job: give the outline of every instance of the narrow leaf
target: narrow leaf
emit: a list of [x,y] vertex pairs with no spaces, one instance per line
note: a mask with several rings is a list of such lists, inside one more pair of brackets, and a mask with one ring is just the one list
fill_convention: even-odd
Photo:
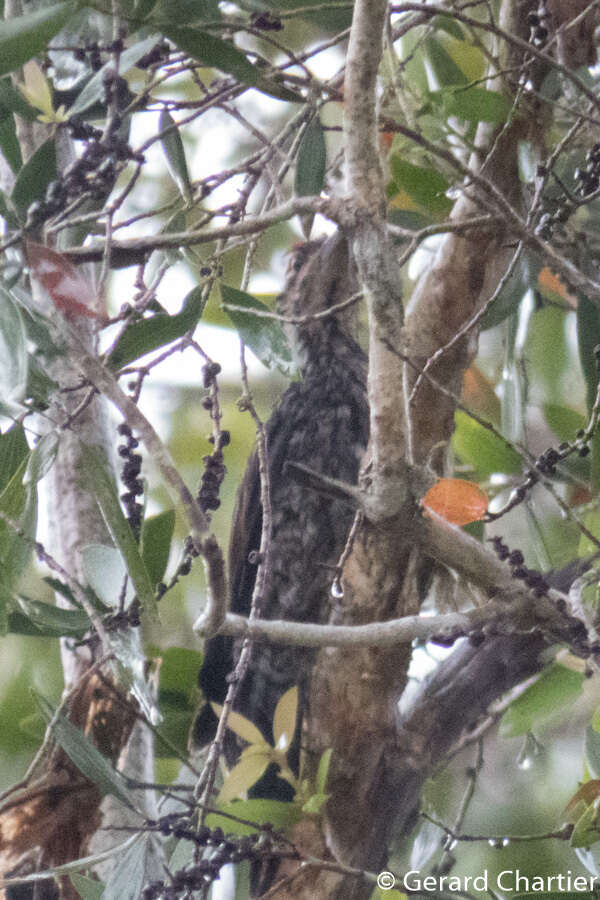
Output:
[[435,81],[438,88],[444,88],[453,85],[466,85],[468,82],[468,78],[462,70],[455,62],[442,44],[440,40],[431,36],[424,41],[424,52],[429,65],[429,69]]
[[35,484],[45,476],[52,466],[58,453],[59,441],[58,435],[56,431],[52,431],[43,436],[38,442],[31,453],[23,481],[24,484]]
[[201,317],[204,306],[204,293],[201,287],[197,286],[188,293],[184,300],[181,312],[174,315],[163,313],[156,313],[149,317],[128,325],[118,339],[115,345],[109,353],[107,363],[110,369],[115,371],[150,352],[160,348],[181,337],[193,329]]
[[10,429],[3,434],[0,434],[0,492],[4,491],[8,484],[30,452],[23,427],[19,425],[13,425]]
[[70,2],[62,2],[19,17],[0,22],[0,76],[11,72],[46,49],[50,40],[63,28],[73,13],[76,5]]
[[25,219],[27,210],[33,201],[43,196],[47,187],[56,177],[56,148],[54,138],[49,138],[33,154],[18,173],[11,196],[12,200],[22,219]]
[[16,124],[13,116],[0,117],[0,148],[13,173],[17,174],[22,169],[23,163],[20,145],[16,133]]
[[253,753],[247,756],[243,756],[240,760],[227,775],[218,797],[218,803],[226,803],[246,793],[262,776],[272,760],[272,749],[267,746],[263,751]]
[[20,404],[25,397],[26,393],[28,365],[27,338],[25,327],[21,313],[18,307],[12,300],[8,292],[2,291],[0,307],[0,396],[6,404]]
[[295,182],[295,191],[298,196],[304,196],[319,195],[323,189],[326,169],[326,146],[323,128],[319,116],[315,115],[305,130],[298,152]]
[[279,749],[285,751],[290,747],[296,728],[298,705],[298,687],[294,686],[284,693],[278,702],[274,714],[273,724],[274,744]]
[[23,613],[34,627],[34,633],[40,634],[51,637],[68,636],[81,638],[90,627],[90,621],[86,613],[82,610],[69,610],[20,595],[18,599],[18,604]]
[[10,77],[5,77],[0,79],[0,118],[14,113],[29,121],[34,121],[37,117],[38,113],[13,86]]
[[143,895],[144,885],[164,875],[157,861],[156,849],[153,845],[155,838],[151,832],[142,835],[118,858],[118,864],[113,866],[102,895],[102,900],[139,900]]
[[[69,721],[64,715],[60,714],[53,723],[53,735],[58,743],[65,751],[73,763],[89,781],[96,785],[103,795],[109,794],[113,796],[130,809],[135,809],[132,798],[122,777],[111,765],[83,732]],[[33,695],[47,724],[51,722],[55,711],[51,705],[44,696],[33,690]]]
[[96,447],[88,447],[86,453],[86,467],[91,485],[110,533],[121,553],[134,586],[139,601],[143,608],[155,618],[157,614],[153,588],[130,527],[122,511],[113,479],[109,472],[101,450]]
[[0,510],[12,521],[17,523],[26,537],[22,537],[6,522],[0,520],[0,569],[5,586],[10,586],[22,575],[28,564],[32,550],[32,542],[36,532],[37,520],[37,495],[34,485],[23,485],[23,479],[27,464],[25,460],[17,470],[0,496]]
[[184,52],[204,65],[232,75],[238,80],[245,84],[277,98],[291,102],[298,102],[304,100],[301,96],[270,79],[263,76],[259,68],[249,62],[245,54],[231,43],[191,27],[168,26],[163,27],[164,34]]
[[104,890],[104,883],[80,874],[81,873],[72,873],[70,877],[71,882],[82,900],[101,900]]
[[[268,311],[265,305],[247,293],[226,285],[221,284],[221,292],[224,308],[235,326],[241,338],[267,368],[275,366],[286,375],[292,375],[294,370],[291,351],[284,332],[279,323],[272,319],[252,315],[252,310]],[[232,309],[233,305],[237,307],[244,307],[248,312]]]
[[598,371],[594,352],[594,348],[600,344],[600,311],[597,306],[584,295],[579,292],[577,311],[577,332],[580,362],[586,384],[588,412],[593,408],[598,384]]
[[330,765],[333,751],[332,748],[329,748],[324,751],[320,759],[317,772],[316,785],[316,789],[319,794],[325,794]]
[[192,191],[183,142],[180,132],[175,122],[167,110],[163,110],[159,117],[159,133],[161,133],[161,142],[165,155],[169,172],[173,180],[177,186],[185,202],[192,202]]
[[[259,745],[265,745],[271,749],[259,729],[249,720],[237,712],[231,711],[228,716],[227,723],[227,727],[244,740],[250,744]],[[222,706],[215,703],[210,703],[213,710],[219,718],[222,712]]]
[[175,522],[175,510],[169,510],[144,520],[141,536],[141,554],[153,586],[157,585],[163,578],[167,567]]

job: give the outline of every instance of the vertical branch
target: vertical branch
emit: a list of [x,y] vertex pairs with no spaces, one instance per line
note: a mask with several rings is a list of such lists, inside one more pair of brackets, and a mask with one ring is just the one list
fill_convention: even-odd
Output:
[[[366,298],[369,321],[369,358],[370,448],[372,464],[373,518],[383,519],[394,513],[404,498],[402,489],[405,473],[405,432],[402,405],[398,401],[402,394],[402,364],[386,346],[384,338],[396,347],[402,345],[403,312],[399,268],[385,225],[386,202],[384,176],[380,160],[377,120],[377,74],[383,51],[383,39],[387,5],[385,0],[358,0],[355,6],[348,51],[344,89],[345,103],[344,133],[349,201],[352,219],[353,247],[362,289]],[[401,490],[390,490],[392,485]]]

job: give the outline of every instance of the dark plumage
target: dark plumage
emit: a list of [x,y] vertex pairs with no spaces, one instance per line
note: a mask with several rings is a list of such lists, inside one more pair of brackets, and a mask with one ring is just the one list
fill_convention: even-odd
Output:
[[[347,311],[301,325],[288,327],[303,379],[290,385],[266,425],[272,512],[271,568],[260,610],[261,617],[325,623],[329,616],[333,571],[344,546],[354,511],[341,501],[329,499],[297,483],[285,466],[288,461],[300,462],[321,473],[351,483],[357,482],[360,460],[368,439],[368,416],[365,355],[350,334]],[[347,298],[356,290],[356,279],[345,239],[339,233],[329,238],[299,246],[291,261],[288,281],[279,303],[282,314],[295,317],[317,313]],[[259,643],[253,645],[249,669],[238,689],[234,708],[255,723],[268,740],[272,740],[272,721],[276,704],[286,690],[298,683],[301,709],[305,709],[314,651]],[[257,452],[251,456],[238,496],[230,547],[231,611],[248,615],[257,568],[248,559],[250,552],[259,548],[262,520]],[[198,680],[207,700],[222,702],[227,690],[227,675],[233,668],[240,649],[230,638],[218,636],[207,641],[204,664]],[[208,706],[201,711],[195,726],[196,743],[205,743],[213,735],[217,720]],[[224,748],[230,765],[240,751],[232,738]],[[263,796],[274,792],[263,784],[255,791]],[[280,797],[288,786],[278,779]],[[297,753],[290,765],[297,766]]]

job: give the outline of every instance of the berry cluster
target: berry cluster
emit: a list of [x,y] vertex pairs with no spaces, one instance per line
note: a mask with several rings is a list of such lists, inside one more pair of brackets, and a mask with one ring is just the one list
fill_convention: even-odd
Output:
[[123,466],[121,472],[121,479],[126,491],[120,496],[125,508],[127,519],[134,535],[138,540],[141,529],[143,506],[137,501],[137,497],[143,495],[144,487],[140,475],[142,463],[142,458],[140,454],[133,451],[139,446],[139,442],[133,435],[130,427],[125,423],[121,423],[117,429],[118,433],[127,440],[117,448],[117,453],[123,460]]
[[272,855],[277,839],[266,829],[257,834],[247,836],[226,838],[221,828],[210,829],[204,825],[197,829],[191,820],[183,818],[176,813],[163,817],[160,821],[151,820],[147,823],[151,830],[158,831],[163,835],[191,841],[198,847],[208,848],[206,858],[169,875],[168,881],[158,880],[147,885],[142,893],[142,900],[174,900],[204,889],[218,879],[221,868],[225,865]]
[[585,168],[577,168],[574,174],[574,178],[577,184],[577,191],[583,198],[587,198],[599,190],[600,186],[600,143],[596,143],[586,154],[586,164]]
[[546,44],[549,34],[547,23],[550,17],[542,3],[536,12],[530,12],[527,16],[527,23],[530,29],[529,42],[538,48],[542,48]]
[[[537,598],[547,594],[551,586],[542,573],[527,568],[524,564],[524,558],[521,550],[510,550],[499,536],[489,539],[492,544],[497,555],[502,561],[507,560],[511,568],[511,573],[514,578],[524,581]],[[555,609],[563,616],[563,626],[561,638],[568,643],[572,652],[584,658],[596,653],[600,648],[597,644],[589,644],[587,630],[584,622],[568,613],[566,602],[560,598],[554,602]]]
[[511,551],[498,535],[488,539],[493,546],[495,552],[499,559],[503,561],[507,561],[511,568],[511,574],[515,579],[524,581],[528,587],[532,589],[536,597],[540,597],[548,593],[550,586],[539,571],[527,568],[524,564],[524,555],[519,549]]
[[[590,451],[588,442],[592,435],[586,433],[584,429],[580,429],[577,433],[575,442],[562,442],[558,448],[548,448],[535,460],[534,468],[527,470],[525,480],[513,490],[506,505],[499,511],[495,513],[486,513],[485,521],[490,522],[500,518],[522,502],[526,497],[528,492],[538,481],[540,476],[550,477],[556,474],[556,465],[575,453],[582,458],[586,457]],[[600,361],[600,344],[597,348],[596,358]]]
[[[48,219],[64,211],[68,204],[83,197],[90,197],[97,201],[104,200],[112,189],[120,168],[129,161],[143,162],[143,155],[135,153],[114,131],[103,139],[100,132],[84,123],[74,122],[70,130],[74,137],[89,141],[81,157],[67,166],[61,174],[60,178],[49,183],[43,200],[36,200],[28,207],[26,224],[26,228],[37,227]],[[118,116],[112,122],[118,126]]]
[[[214,447],[212,453],[203,457],[202,461],[205,467],[197,499],[204,513],[215,510],[220,506],[219,490],[226,473],[223,455],[223,448],[229,445],[231,439],[229,431],[217,429],[217,433],[209,436],[208,440]],[[203,387],[211,392],[204,397],[203,405],[210,413],[212,418],[219,418],[218,409],[215,409],[216,401],[215,395],[216,379],[221,370],[219,363],[207,363],[203,369]]]
[[268,12],[253,12],[250,18],[250,22],[253,27],[259,30],[268,31],[279,31],[283,30],[284,26],[279,17],[275,16]]
[[168,43],[164,41],[160,41],[150,51],[139,59],[136,64],[136,68],[145,69],[152,67],[150,66],[158,65],[168,60],[170,53],[170,47]]
[[108,45],[102,45],[95,41],[89,42],[83,47],[76,48],[73,52],[74,58],[81,62],[87,62],[91,70],[95,72],[103,66],[102,53],[114,54],[115,53],[122,53],[124,48],[123,40],[119,38]]

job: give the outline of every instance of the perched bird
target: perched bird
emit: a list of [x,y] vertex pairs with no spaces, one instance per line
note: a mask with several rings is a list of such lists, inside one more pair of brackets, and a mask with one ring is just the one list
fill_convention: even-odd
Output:
[[[286,326],[302,379],[289,386],[266,425],[268,464],[272,513],[272,538],[268,576],[260,608],[260,617],[305,622],[325,622],[329,619],[333,570],[344,547],[353,517],[351,506],[300,485],[286,466],[288,462],[301,463],[320,473],[353,484],[357,481],[361,458],[368,440],[368,409],[366,393],[366,357],[351,334],[352,328],[347,308],[322,318],[309,318],[349,298],[356,290],[356,275],[346,239],[339,232],[328,238],[299,245],[291,258],[286,285],[278,303],[280,313],[290,318],[309,317],[305,323]],[[306,712],[314,651],[265,643],[254,643],[247,673],[239,684],[234,709],[253,722],[268,740],[273,741],[272,724],[275,707],[281,696],[293,685],[299,685],[299,716]],[[230,610],[248,616],[256,577],[256,564],[248,556],[260,548],[262,513],[257,451],[251,457],[238,495],[230,544]],[[240,644],[223,635],[208,639],[199,680],[206,701],[223,702],[228,686],[227,676],[232,672],[240,650]],[[196,744],[204,744],[214,736],[216,717],[207,703],[196,719],[193,736]],[[253,791],[254,795],[289,797],[290,787],[269,770]],[[228,764],[234,763],[241,749],[232,733],[224,745]],[[287,757],[291,767],[298,770],[298,732],[295,750]]]

